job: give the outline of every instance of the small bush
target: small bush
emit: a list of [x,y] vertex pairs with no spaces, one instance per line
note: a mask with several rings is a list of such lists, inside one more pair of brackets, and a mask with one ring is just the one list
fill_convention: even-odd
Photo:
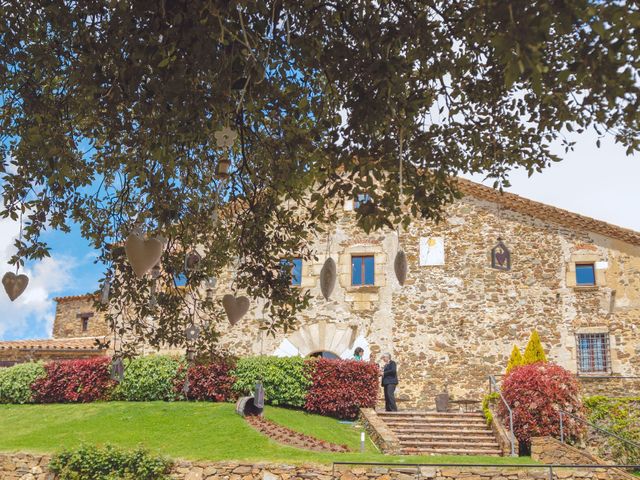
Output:
[[82,446],[76,449],[64,451],[53,456],[49,465],[50,471],[55,474],[59,480],[167,480],[172,463],[161,457],[152,455],[142,448],[131,451],[120,450],[112,446],[108,445],[102,448],[91,446]]
[[110,378],[110,359],[105,357],[91,359],[49,362],[45,366],[46,376],[38,379],[31,385],[35,402],[40,403],[89,402],[106,398],[114,383]]
[[174,389],[174,385],[184,374],[184,361],[175,357],[163,355],[151,355],[132,359],[126,366],[123,380],[117,387],[114,393],[114,398],[129,401],[150,401],[161,400],[170,401],[175,400],[177,396]]
[[355,418],[358,414],[361,407],[375,407],[379,385],[379,370],[376,364],[360,361],[319,359],[310,361],[312,384],[306,397],[305,410],[316,413],[342,418]]
[[[517,439],[526,446],[530,445],[530,438],[536,436],[551,436],[560,438],[559,410],[581,417],[584,410],[579,397],[579,385],[574,375],[565,369],[555,364],[538,362],[530,365],[524,365],[514,369],[503,381],[502,394],[513,411],[513,417],[514,433]],[[579,422],[565,415],[564,422],[565,439],[575,439],[582,431],[583,427]],[[501,401],[498,405],[498,413],[504,424],[508,425],[508,411]]]
[[[233,398],[234,394],[233,387],[235,379],[232,374],[234,365],[229,359],[217,359],[210,363],[199,365],[194,365],[188,368],[188,374],[189,386],[187,399],[191,400],[223,402]],[[179,375],[175,382],[175,393],[184,397],[182,392],[185,380],[185,375]]]
[[24,404],[33,402],[33,394],[31,386],[36,380],[43,378],[46,374],[44,366],[40,363],[23,363],[7,368],[0,369],[0,403]]
[[297,407],[304,407],[307,393],[311,383],[310,366],[302,357],[284,357],[260,356],[239,359],[233,374],[236,379],[234,386],[234,391],[241,395],[253,392],[256,380],[262,380],[265,393],[265,401],[274,405],[285,405]]
[[527,365],[539,362],[548,362],[538,333],[536,330],[533,330],[525,350],[522,361],[522,365]]
[[498,392],[494,392],[484,396],[482,403],[482,410],[486,420],[488,426],[493,422],[493,416],[491,411],[489,407],[495,401],[500,398]]
[[517,345],[514,345],[509,359],[505,373],[507,374],[514,368],[523,364],[523,358],[520,350]]
[[597,446],[598,454],[603,457],[619,464],[640,464],[640,448],[636,447],[631,443],[640,444],[640,398],[635,397],[615,398],[600,396],[594,396],[583,399],[588,415],[588,421],[622,438],[618,438],[590,429],[590,444],[593,443]]

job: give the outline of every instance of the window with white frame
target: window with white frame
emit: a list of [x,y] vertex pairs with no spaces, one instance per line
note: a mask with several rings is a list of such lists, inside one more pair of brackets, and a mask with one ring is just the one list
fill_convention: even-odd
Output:
[[578,373],[598,373],[605,374],[611,372],[610,349],[609,337],[608,333],[580,333],[576,335],[577,345]]

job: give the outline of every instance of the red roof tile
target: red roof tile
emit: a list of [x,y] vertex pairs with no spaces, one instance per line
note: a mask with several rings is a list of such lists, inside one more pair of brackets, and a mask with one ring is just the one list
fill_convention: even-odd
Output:
[[104,337],[88,337],[84,338],[52,339],[19,340],[15,341],[0,341],[0,350],[87,350],[100,351],[105,349],[97,347],[95,340],[99,339],[104,342]]

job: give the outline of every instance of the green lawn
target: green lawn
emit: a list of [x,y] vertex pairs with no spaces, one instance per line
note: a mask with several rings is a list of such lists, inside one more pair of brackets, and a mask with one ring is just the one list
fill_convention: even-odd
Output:
[[[380,454],[367,438],[365,453],[335,454],[310,452],[279,445],[253,430],[235,413],[233,404],[186,402],[167,403],[163,402],[110,402],[106,403],[37,405],[0,405],[0,451],[54,452],[66,447],[73,447],[83,443],[100,444],[109,443],[122,447],[134,447],[140,445],[169,457],[197,460],[250,460],[296,462],[319,462],[346,461],[428,463],[531,463],[531,458],[515,458],[440,456],[411,456],[394,457]],[[292,429],[335,443],[345,444],[357,451],[361,429],[353,425],[341,423],[337,420],[298,411],[266,406],[266,417]]]

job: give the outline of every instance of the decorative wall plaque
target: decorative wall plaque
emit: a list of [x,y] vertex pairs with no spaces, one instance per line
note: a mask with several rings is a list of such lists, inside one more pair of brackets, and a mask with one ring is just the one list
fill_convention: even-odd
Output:
[[509,271],[511,268],[511,261],[510,252],[499,236],[498,238],[498,242],[491,251],[491,264],[492,268],[505,271]]
[[420,237],[420,266],[425,266],[444,265],[445,261],[444,254],[444,241],[443,237]]

